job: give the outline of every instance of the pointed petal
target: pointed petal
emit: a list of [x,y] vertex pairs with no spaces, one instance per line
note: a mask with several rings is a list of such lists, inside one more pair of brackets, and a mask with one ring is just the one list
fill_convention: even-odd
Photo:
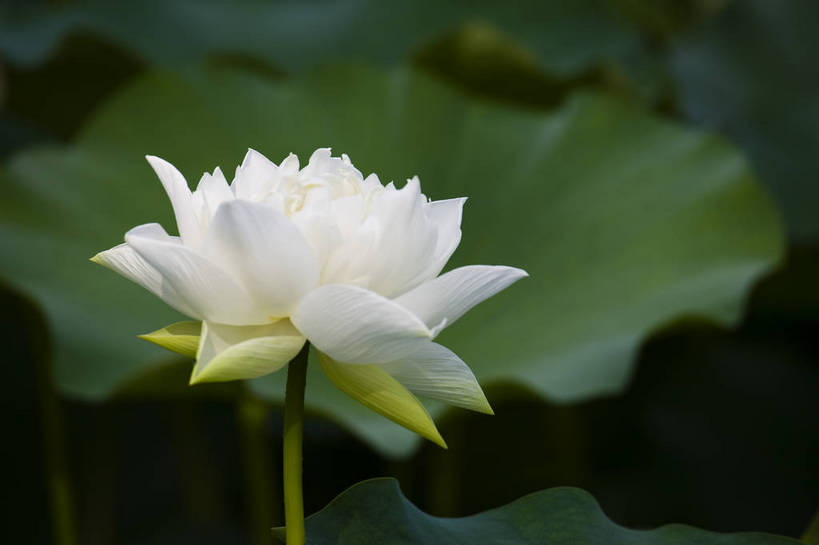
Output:
[[367,273],[372,276],[368,287],[374,291],[388,297],[394,297],[415,287],[427,280],[434,277],[433,266],[437,245],[437,226],[431,223],[426,213],[427,199],[421,192],[419,179],[413,176],[400,191],[389,184],[386,190],[374,196],[367,222],[375,224],[380,231],[377,244],[367,255],[367,261],[363,262]]
[[156,156],[145,156],[159,178],[171,202],[174,212],[180,237],[187,245],[198,246],[201,240],[202,232],[197,215],[196,209],[193,204],[189,187],[183,175],[170,163]]
[[183,314],[196,318],[202,317],[184,301],[172,286],[164,280],[161,274],[147,262],[131,247],[126,242],[108,250],[99,253],[93,257],[92,261],[116,272],[143,287]]
[[281,320],[273,324],[258,326],[233,326],[204,321],[202,327],[202,337],[197,354],[197,361],[191,376],[190,384],[255,378],[276,371],[285,365],[298,354],[304,344],[305,340],[288,320]]
[[195,198],[201,199],[203,213],[206,218],[211,218],[220,205],[224,202],[233,200],[235,198],[220,168],[217,167],[212,174],[206,172],[201,178],[196,190],[193,194]]
[[444,267],[460,243],[462,232],[461,233],[462,210],[467,198],[458,198],[431,202],[426,205],[427,215],[431,222],[436,225],[438,234],[434,260],[430,266],[429,275],[432,278],[436,277]]
[[364,405],[402,426],[426,438],[442,447],[447,448],[446,444],[438,431],[432,418],[417,398],[392,377],[377,365],[362,365],[338,363],[319,350],[318,359],[325,373],[337,387]]
[[458,356],[444,346],[430,342],[411,356],[402,360],[382,364],[381,367],[408,389],[419,396],[443,401],[449,404],[488,414],[494,413],[472,371]]
[[297,174],[299,170],[299,160],[297,156],[293,153],[289,153],[287,157],[280,163],[278,167],[279,171],[282,176],[293,176]]
[[243,160],[242,164],[236,169],[235,178],[233,184],[233,191],[237,198],[244,199],[257,199],[269,190],[277,177],[277,166],[265,156],[253,149],[249,149]]
[[432,334],[421,321],[405,308],[386,298],[366,289],[349,285],[331,284],[319,287],[305,296],[291,317],[293,323],[318,349],[339,361],[367,364],[400,359],[410,354],[418,348],[420,342],[426,342]]
[[200,340],[201,326],[201,322],[189,321],[184,321],[171,324],[165,327],[147,334],[139,335],[139,338],[146,340],[168,350],[193,358],[196,356]]
[[211,260],[222,264],[238,278],[257,303],[270,316],[278,318],[289,315],[303,295],[319,284],[319,269],[315,255],[296,225],[285,216],[263,204],[240,200],[222,203],[214,216],[205,240],[204,248]]
[[175,237],[171,237],[157,224],[147,224],[131,229],[125,236],[127,243],[148,263],[161,274],[165,282],[173,288],[185,305],[195,312],[194,316],[229,324],[248,324],[269,322],[269,318],[261,309],[257,307],[245,291],[230,274],[197,252],[181,244]]
[[524,271],[513,267],[499,266],[474,265],[458,268],[425,283],[398,297],[395,301],[409,310],[422,320],[436,335],[440,330],[454,322],[474,306],[502,290],[521,278],[529,275]]

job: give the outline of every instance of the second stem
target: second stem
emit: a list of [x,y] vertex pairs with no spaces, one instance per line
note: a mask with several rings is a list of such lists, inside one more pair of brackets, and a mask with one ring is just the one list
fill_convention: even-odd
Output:
[[304,400],[309,349],[309,343],[305,343],[301,351],[288,365],[284,417],[283,444],[283,471],[285,521],[286,545],[305,545],[305,533],[302,482],[302,457]]

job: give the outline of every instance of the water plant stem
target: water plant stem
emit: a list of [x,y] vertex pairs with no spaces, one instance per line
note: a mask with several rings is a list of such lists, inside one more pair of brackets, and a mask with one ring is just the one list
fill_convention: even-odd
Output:
[[302,458],[304,399],[309,349],[309,344],[306,342],[300,353],[289,363],[287,379],[284,416],[283,447],[284,499],[286,545],[305,545],[305,533],[302,482]]

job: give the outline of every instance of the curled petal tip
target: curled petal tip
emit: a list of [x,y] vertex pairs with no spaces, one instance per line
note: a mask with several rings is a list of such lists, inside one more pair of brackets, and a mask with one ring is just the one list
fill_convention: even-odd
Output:
[[89,261],[93,262],[93,263],[102,265],[102,261],[100,256],[101,254],[102,253],[98,253],[93,256],[94,257],[89,258]]

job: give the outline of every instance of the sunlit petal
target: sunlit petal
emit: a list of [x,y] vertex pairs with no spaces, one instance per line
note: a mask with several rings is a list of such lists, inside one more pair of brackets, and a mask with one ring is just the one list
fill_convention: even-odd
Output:
[[422,397],[440,400],[449,404],[488,414],[494,414],[480,386],[471,370],[458,356],[448,349],[436,343],[430,342],[423,344],[420,349],[405,359],[384,364],[380,366],[409,390]]
[[166,233],[158,224],[148,224],[131,229],[126,235],[126,241],[142,258],[161,274],[164,280],[174,289],[186,306],[194,311],[196,316],[222,323],[242,325],[269,322],[269,317],[257,307],[245,290],[232,275],[221,267]]
[[454,322],[474,306],[509,286],[516,281],[529,275],[525,271],[513,267],[499,266],[474,265],[458,268],[425,283],[395,299],[397,303],[405,307],[418,317],[436,334],[442,329]]
[[203,234],[196,208],[192,201],[192,195],[184,176],[170,163],[156,156],[145,156],[159,178],[172,204],[177,224],[178,232],[184,243],[194,246],[198,246]]
[[417,317],[400,305],[369,290],[350,285],[326,285],[313,290],[302,301],[291,318],[296,327],[320,350],[339,361],[367,364],[402,358],[417,349],[419,342],[426,342],[432,333]]
[[126,242],[113,248],[99,253],[90,260],[96,263],[102,265],[118,273],[143,287],[162,299],[166,303],[187,316],[201,319],[201,315],[186,303],[173,287],[163,277],[159,271],[152,266],[131,247]]
[[223,203],[214,216],[204,244],[206,255],[232,273],[260,307],[264,308],[267,315],[278,318],[288,316],[304,294],[317,285],[319,280],[318,264],[312,250],[295,225],[283,215],[261,204],[238,200]]

